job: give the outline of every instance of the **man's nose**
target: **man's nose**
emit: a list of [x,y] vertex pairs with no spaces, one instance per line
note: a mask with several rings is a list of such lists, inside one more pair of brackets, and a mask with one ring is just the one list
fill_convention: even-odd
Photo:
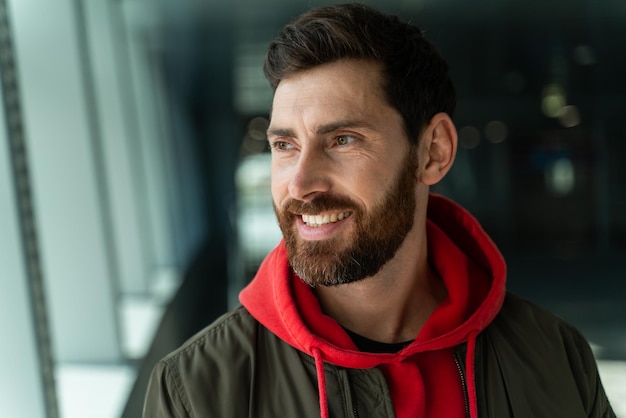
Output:
[[321,150],[309,148],[301,151],[291,179],[288,188],[291,197],[303,201],[308,201],[314,198],[318,194],[328,192],[331,186],[329,157]]

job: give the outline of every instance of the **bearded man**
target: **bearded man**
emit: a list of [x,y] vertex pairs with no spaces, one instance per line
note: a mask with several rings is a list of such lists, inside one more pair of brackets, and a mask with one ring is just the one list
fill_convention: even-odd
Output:
[[448,199],[430,193],[430,187],[440,181],[452,167],[457,147],[457,134],[452,118],[457,97],[445,62],[417,27],[362,5],[343,5],[311,10],[289,23],[269,46],[264,72],[274,90],[268,138],[271,149],[271,186],[274,208],[284,239],[266,258],[253,281],[240,293],[241,305],[213,323],[155,366],[146,399],[144,417],[528,417],[613,417],[589,345],[575,329],[543,310],[505,291],[506,265],[498,249],[470,214]]

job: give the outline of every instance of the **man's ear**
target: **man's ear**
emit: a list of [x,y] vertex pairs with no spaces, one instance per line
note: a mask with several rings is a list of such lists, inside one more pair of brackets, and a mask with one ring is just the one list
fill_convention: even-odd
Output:
[[425,184],[430,186],[436,184],[445,176],[452,166],[456,154],[458,142],[458,135],[454,124],[450,117],[445,113],[437,113],[430,121],[428,125],[424,130],[420,139],[420,156],[422,160],[422,164],[420,176],[420,181]]

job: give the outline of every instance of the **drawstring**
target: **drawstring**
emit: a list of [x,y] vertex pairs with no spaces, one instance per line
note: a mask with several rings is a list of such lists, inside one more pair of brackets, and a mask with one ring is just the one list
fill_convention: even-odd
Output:
[[475,355],[476,339],[479,332],[472,332],[468,337],[466,357],[466,370],[468,397],[469,401],[470,415],[471,418],[477,418],[478,416],[476,394],[475,372],[474,363]]
[[326,383],[323,362],[321,350],[316,347],[312,349],[312,353],[315,360],[316,371],[318,383],[319,399],[321,418],[329,418],[329,415],[327,399]]

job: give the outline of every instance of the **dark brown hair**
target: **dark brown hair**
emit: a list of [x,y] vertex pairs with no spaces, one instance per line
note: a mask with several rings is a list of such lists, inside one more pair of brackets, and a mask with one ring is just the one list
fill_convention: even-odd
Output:
[[264,68],[265,75],[275,91],[281,80],[297,72],[343,59],[360,59],[371,60],[380,64],[383,72],[383,89],[389,104],[399,112],[405,124],[404,128],[411,143],[416,143],[423,128],[436,113],[445,112],[452,118],[456,104],[456,92],[448,72],[448,65],[418,27],[402,21],[398,17],[385,14],[361,4],[345,4],[310,10],[289,22],[269,45]]

